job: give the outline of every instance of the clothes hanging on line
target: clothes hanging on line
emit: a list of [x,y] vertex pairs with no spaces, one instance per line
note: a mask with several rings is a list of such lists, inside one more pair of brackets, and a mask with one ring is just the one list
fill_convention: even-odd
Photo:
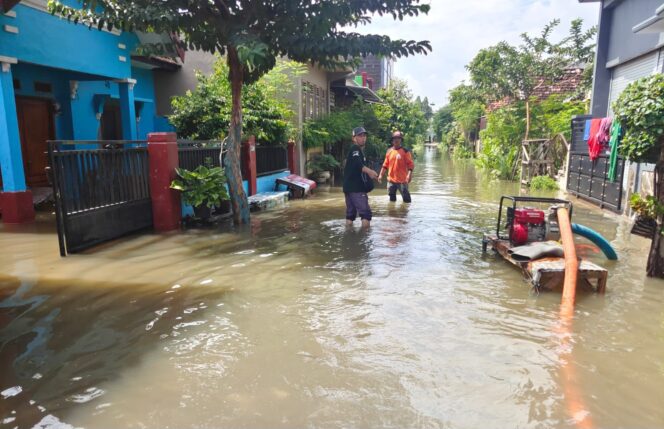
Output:
[[608,145],[610,138],[610,133],[612,122],[612,118],[607,117],[601,119],[600,128],[598,132],[598,141],[601,146],[605,146]]
[[594,161],[594,160],[598,158],[601,150],[601,145],[598,140],[598,136],[602,120],[598,118],[591,120],[588,142],[587,141],[590,159]]
[[622,136],[622,127],[618,120],[614,119],[611,126],[610,135],[609,145],[611,149],[609,161],[609,166],[608,177],[611,182],[615,182],[617,173],[618,155],[618,149]]
[[583,140],[586,141],[589,139],[590,135],[590,129],[592,120],[590,119],[589,119],[585,121],[584,131],[584,135]]

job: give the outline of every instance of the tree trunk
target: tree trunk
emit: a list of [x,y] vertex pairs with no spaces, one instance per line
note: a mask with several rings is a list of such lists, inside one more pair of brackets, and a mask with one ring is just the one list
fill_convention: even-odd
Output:
[[530,128],[531,124],[530,119],[530,108],[529,99],[526,99],[525,105],[526,109],[526,127],[524,140],[528,140],[529,136]]
[[[654,235],[652,239],[647,265],[647,277],[655,277],[664,278],[664,249],[661,232],[663,223],[663,216],[658,214]],[[660,158],[656,165],[654,172],[654,195],[659,204],[664,204],[664,185],[661,180],[664,176],[664,143],[661,147]]]
[[248,201],[243,186],[240,163],[240,149],[242,134],[242,109],[241,102],[243,79],[243,73],[242,66],[239,60],[237,52],[234,47],[227,46],[227,60],[229,68],[229,76],[231,84],[232,100],[232,107],[226,157],[224,165],[228,181],[234,223],[237,225],[242,223],[247,224],[250,220],[250,215]]

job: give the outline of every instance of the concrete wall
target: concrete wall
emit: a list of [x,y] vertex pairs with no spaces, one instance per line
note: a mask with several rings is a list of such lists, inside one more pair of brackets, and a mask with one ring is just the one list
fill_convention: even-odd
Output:
[[655,14],[655,10],[663,4],[662,0],[623,0],[614,7],[612,7],[611,19],[609,24],[610,30],[607,61],[613,63],[623,63],[637,57],[656,49],[660,43],[661,39],[659,34],[635,34],[631,29],[636,25],[642,22]]
[[[257,178],[257,193],[270,192],[275,191],[275,180],[279,178],[287,176],[291,174],[289,170],[265,176],[261,176]],[[283,191],[287,190],[286,186],[280,185],[278,189],[279,191]]]
[[[13,8],[9,16],[0,14],[0,56],[17,58],[19,62],[27,62],[32,64],[77,71],[82,73],[120,79],[131,77],[130,53],[139,40],[133,33],[126,33],[91,30],[84,25],[77,25],[51,15],[45,11],[46,0],[25,0]],[[73,5],[77,5],[76,1],[68,0]]]
[[[99,122],[96,117],[95,102],[95,97],[106,96],[112,99],[119,99],[118,84],[111,81],[93,81],[77,80],[86,76],[79,73],[20,63],[12,66],[14,80],[20,82],[20,88],[14,90],[17,96],[37,97],[51,100],[59,106],[59,113],[55,115],[56,139],[63,140],[94,140],[98,138]],[[155,123],[154,88],[151,71],[142,69],[131,69],[131,76],[138,81],[134,88],[136,104],[142,108],[136,115],[141,117],[137,124],[138,139],[146,139],[148,133],[156,130]],[[41,93],[34,90],[34,82],[49,83],[53,89],[51,93]],[[70,85],[70,81],[77,81],[77,89],[73,99]]]
[[197,51],[187,51],[185,55],[185,61],[181,69],[175,72],[165,71],[158,70],[154,72],[154,83],[156,94],[156,112],[158,116],[165,116],[173,113],[170,102],[172,97],[178,95],[183,95],[189,90],[193,91],[197,85],[196,72],[198,71],[205,75],[211,74],[217,57],[210,53]]

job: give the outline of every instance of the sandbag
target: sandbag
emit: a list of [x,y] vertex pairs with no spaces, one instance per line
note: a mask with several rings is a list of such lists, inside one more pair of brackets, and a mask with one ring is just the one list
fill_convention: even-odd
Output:
[[520,246],[514,247],[508,250],[508,254],[516,261],[521,262],[526,262],[546,257],[563,257],[564,254],[562,246],[558,243],[554,241],[548,241],[546,242],[536,242]]

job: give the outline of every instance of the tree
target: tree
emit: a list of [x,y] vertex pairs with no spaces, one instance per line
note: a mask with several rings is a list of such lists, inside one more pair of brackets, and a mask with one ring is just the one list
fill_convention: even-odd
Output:
[[579,18],[572,21],[570,26],[569,35],[561,41],[557,48],[562,56],[579,65],[584,67],[582,84],[580,90],[586,93],[590,90],[592,83],[595,48],[595,38],[597,31],[597,25],[583,31],[583,20]]
[[433,124],[433,128],[435,136],[438,142],[441,142],[444,134],[446,134],[453,125],[454,119],[452,110],[452,106],[448,104],[442,107],[435,112],[432,119]]
[[526,126],[524,140],[528,140],[530,129],[530,100],[535,90],[541,86],[549,84],[562,74],[565,60],[561,53],[559,46],[553,44],[549,39],[554,28],[559,24],[560,20],[554,20],[546,25],[539,36],[531,37],[525,33],[521,35],[523,43],[517,47],[502,42],[492,47],[481,50],[467,67],[471,75],[472,82],[479,91],[486,95],[488,100],[500,100],[506,98],[512,101],[524,101],[526,108]]
[[429,98],[425,96],[423,100],[423,108],[425,117],[427,121],[431,120],[433,116],[433,109],[428,99]]
[[620,144],[619,151],[629,160],[637,163],[641,162],[656,163],[654,171],[654,188],[653,215],[656,226],[652,240],[647,265],[647,276],[664,278],[664,241],[662,236],[664,231],[664,74],[656,74],[639,80],[628,85],[613,106],[615,116],[624,130],[624,136]]
[[383,104],[376,104],[374,108],[375,114],[380,124],[380,133],[379,138],[385,142],[389,142],[393,130],[401,130],[404,134],[404,145],[411,148],[415,143],[424,142],[424,137],[427,131],[428,124],[424,116],[422,109],[421,101],[413,100],[412,93],[408,87],[407,82],[400,79],[393,79],[389,88],[379,90],[378,94],[384,102]]
[[[579,19],[572,21],[568,36],[555,43],[550,40],[552,32],[559,25],[560,20],[556,19],[547,24],[538,36],[531,36],[525,33],[521,35],[522,43],[518,46],[513,46],[503,42],[480,51],[467,67],[470,73],[473,86],[489,101],[507,99],[512,102],[525,102],[526,125],[524,139],[528,140],[531,128],[531,98],[538,88],[548,85],[564,74],[565,67],[576,65],[585,65],[587,70],[594,56],[594,37],[596,33],[596,26],[583,32],[583,20]],[[589,85],[586,78],[584,85],[586,90]]]
[[[296,75],[305,67],[292,61],[280,60],[275,68],[262,77],[258,82],[244,87],[243,127],[247,134],[255,135],[259,142],[269,144],[282,144],[294,137],[295,131],[291,121],[294,117],[292,102],[284,96],[294,85],[291,75]],[[195,90],[172,99],[173,113],[169,118],[180,136],[184,138],[206,140],[219,139],[228,133],[231,115],[231,92],[226,61],[220,58],[215,62],[213,73],[208,76],[197,74],[198,83]]]
[[79,0],[81,8],[77,9],[55,0],[49,0],[49,10],[76,22],[84,22],[91,26],[114,28],[180,35],[183,39],[182,45],[188,48],[225,55],[228,66],[232,103],[229,139],[225,161],[235,223],[249,223],[249,208],[240,173],[240,144],[242,132],[242,89],[244,84],[251,84],[275,66],[278,57],[286,57],[302,62],[314,62],[326,67],[345,65],[369,54],[400,57],[429,52],[431,48],[429,41],[392,40],[386,36],[361,34],[345,31],[345,27],[370,24],[372,14],[389,15],[396,19],[428,13],[430,6],[417,0],[393,0],[389,1],[363,0],[344,1],[338,0],[287,0],[275,1],[237,0],[184,1],[178,0]]

